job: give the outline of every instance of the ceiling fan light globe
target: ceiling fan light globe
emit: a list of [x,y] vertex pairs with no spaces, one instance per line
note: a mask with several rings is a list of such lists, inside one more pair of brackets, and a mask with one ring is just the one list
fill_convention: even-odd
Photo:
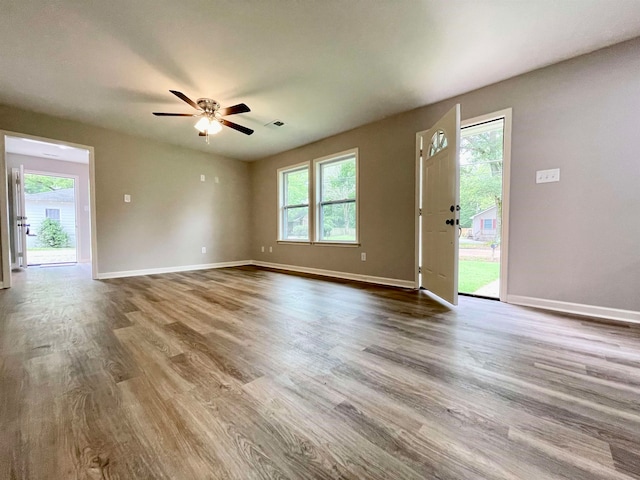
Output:
[[209,135],[211,135],[216,134],[222,130],[222,126],[218,121],[212,120],[209,125],[208,127],[208,131]]
[[203,117],[193,126],[202,133],[206,133],[209,127],[209,119],[205,117]]
[[211,135],[215,134],[221,131],[222,127],[220,123],[214,119],[210,119],[203,117],[195,124],[194,128],[201,132],[206,134]]

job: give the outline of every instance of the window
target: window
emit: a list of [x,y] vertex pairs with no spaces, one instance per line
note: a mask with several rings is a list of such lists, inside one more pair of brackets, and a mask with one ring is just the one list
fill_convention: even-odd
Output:
[[486,230],[491,230],[495,229],[495,219],[483,219],[483,229]]
[[45,217],[48,219],[54,220],[59,222],[60,220],[60,210],[58,209],[45,209]]
[[433,135],[429,147],[428,154],[428,158],[433,156],[442,150],[444,150],[448,145],[447,137],[443,130],[437,130]]
[[[278,193],[279,197],[278,240],[288,242],[357,244],[358,240],[357,182],[358,160],[358,149],[354,149],[314,160],[314,168],[307,162],[278,170]],[[310,208],[310,198],[316,199],[313,204],[314,208]]]
[[299,165],[294,167],[280,170],[278,172],[280,198],[279,231],[279,240],[292,241],[309,241],[309,168],[308,163],[301,166]]
[[358,242],[357,221],[357,148],[343,153],[315,161],[316,187],[316,239],[320,242],[353,243]]

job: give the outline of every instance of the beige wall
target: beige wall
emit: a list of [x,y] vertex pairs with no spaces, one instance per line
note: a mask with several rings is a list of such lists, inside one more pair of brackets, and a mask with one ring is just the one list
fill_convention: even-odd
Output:
[[[250,208],[248,195],[249,175],[248,164],[215,155],[190,150],[46,115],[38,114],[7,106],[0,106],[0,129],[71,142],[94,147],[95,161],[98,267],[100,273],[183,266],[249,259],[248,239]],[[122,199],[125,193],[132,195],[132,202],[126,205]],[[200,182],[200,174],[205,174],[207,182]],[[201,254],[201,246],[207,246],[207,254]],[[220,183],[214,184],[214,176],[219,176]]]
[[[640,39],[622,44],[546,68],[427,107],[420,108],[251,164],[253,198],[252,257],[256,260],[406,280],[414,279],[414,197],[415,133],[428,128],[457,101],[461,104],[463,120],[511,107],[513,114],[510,233],[509,294],[614,308],[640,310],[640,223],[635,212],[640,205],[640,146],[637,139],[640,116]],[[361,248],[276,244],[277,232],[276,169],[355,147],[359,147]],[[535,170],[561,168],[560,183],[535,184]],[[261,253],[260,246],[273,246],[273,253]],[[360,262],[360,252],[367,252],[367,262]]]

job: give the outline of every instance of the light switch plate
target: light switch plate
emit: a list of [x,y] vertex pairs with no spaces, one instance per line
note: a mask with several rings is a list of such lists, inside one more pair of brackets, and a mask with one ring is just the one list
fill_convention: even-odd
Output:
[[560,168],[555,168],[557,169],[540,170],[536,172],[536,183],[540,183],[559,182],[560,178]]
[[203,174],[200,175],[200,180],[201,182],[205,182],[205,175]]
[[126,203],[130,203],[131,201],[131,195],[127,194],[124,194],[124,202]]

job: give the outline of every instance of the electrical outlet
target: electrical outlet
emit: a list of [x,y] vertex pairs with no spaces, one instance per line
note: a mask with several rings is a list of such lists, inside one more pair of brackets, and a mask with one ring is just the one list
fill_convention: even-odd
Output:
[[261,246],[261,252],[264,253],[265,251],[265,247],[263,246]]
[[273,251],[272,246],[269,246],[269,253],[272,253]]
[[203,246],[201,249],[201,253],[204,254],[206,253],[206,247]]
[[214,179],[214,180],[216,184],[221,183],[219,182],[219,178],[217,175]]
[[200,180],[201,182],[205,182],[205,175],[203,174],[200,175]]
[[367,253],[363,252],[361,254],[361,261],[366,261],[366,254]]
[[560,178],[560,168],[555,168],[557,169],[540,170],[536,172],[536,183],[540,183],[559,182]]

